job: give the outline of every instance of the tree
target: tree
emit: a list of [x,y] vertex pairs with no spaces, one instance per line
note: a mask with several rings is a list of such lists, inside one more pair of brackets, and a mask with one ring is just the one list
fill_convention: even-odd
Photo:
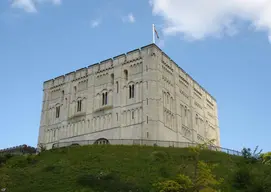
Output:
[[271,165],[271,152],[266,152],[268,153],[262,153],[260,156],[261,162],[264,164]]
[[220,185],[222,184],[223,180],[221,179],[217,179],[215,175],[213,173],[213,169],[214,169],[216,165],[212,165],[200,160],[200,152],[203,150],[207,150],[210,145],[210,143],[205,143],[203,144],[198,144],[197,146],[191,147],[190,148],[190,149],[194,155],[194,164],[192,177],[188,177],[188,176],[182,174],[178,175],[176,179],[174,180],[169,180],[161,182],[155,185],[157,188],[159,192],[214,192],[218,191]]
[[262,150],[261,149],[258,153],[257,150],[258,152],[258,146],[256,146],[256,147],[253,152],[254,153],[252,153],[250,148],[243,148],[242,152],[241,150],[242,155],[248,163],[254,163],[258,162],[261,158],[261,154]]
[[42,143],[39,143],[38,146],[39,152],[42,152],[46,151],[46,145]]

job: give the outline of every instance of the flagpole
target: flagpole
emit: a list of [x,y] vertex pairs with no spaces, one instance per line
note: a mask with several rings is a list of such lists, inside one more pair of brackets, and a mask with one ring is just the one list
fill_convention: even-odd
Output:
[[154,45],[155,43],[155,27],[153,23],[152,25],[152,29],[153,35],[152,33],[153,37],[153,41],[152,39]]

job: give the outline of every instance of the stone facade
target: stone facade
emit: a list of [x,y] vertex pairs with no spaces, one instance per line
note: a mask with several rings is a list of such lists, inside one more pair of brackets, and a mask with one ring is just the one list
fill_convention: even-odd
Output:
[[110,139],[137,139],[186,142],[201,142],[215,138],[215,145],[220,146],[220,140],[216,100],[208,93],[161,50],[154,43],[146,46],[90,66],[67,74],[48,81],[44,82],[43,92],[44,92],[38,143],[44,143],[49,150],[54,143],[61,142],[84,140],[97,140],[101,138]]

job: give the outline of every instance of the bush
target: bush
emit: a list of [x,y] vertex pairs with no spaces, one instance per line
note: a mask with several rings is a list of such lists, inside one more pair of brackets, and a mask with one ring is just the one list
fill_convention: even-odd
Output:
[[154,161],[164,161],[168,159],[169,157],[167,153],[163,151],[153,151],[151,154],[151,159]]
[[264,153],[260,155],[261,162],[264,164],[271,165],[271,152],[266,152],[268,153]]
[[154,184],[154,187],[157,188],[158,191],[161,192],[185,192],[185,191],[181,189],[181,185],[177,182],[173,180],[169,180],[161,182],[160,182],[156,184]]
[[30,164],[36,164],[38,161],[35,155],[27,155],[26,158],[27,163]]
[[0,167],[3,163],[4,165],[7,161],[8,160],[14,156],[15,155],[9,154],[3,154],[5,155],[0,155]]
[[6,174],[0,173],[0,189],[6,188],[10,186],[8,185],[11,185],[11,181],[10,177]]

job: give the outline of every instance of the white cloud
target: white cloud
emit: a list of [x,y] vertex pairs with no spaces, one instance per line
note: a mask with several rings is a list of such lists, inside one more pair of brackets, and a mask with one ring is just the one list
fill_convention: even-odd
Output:
[[131,13],[130,13],[126,16],[122,17],[122,21],[125,22],[134,23],[135,22],[135,18],[133,14]]
[[27,12],[32,13],[38,12],[37,11],[37,6],[38,4],[47,3],[51,3],[55,5],[59,5],[61,4],[61,0],[12,0],[11,6],[15,8],[19,8],[22,9]]
[[99,19],[95,20],[92,20],[91,23],[91,27],[94,28],[98,27],[101,23],[101,20],[97,20]]
[[238,31],[240,22],[247,22],[251,25],[253,30],[258,31],[267,31],[269,40],[271,43],[271,0],[152,0],[150,1],[152,8],[153,14],[158,15],[163,17],[165,24],[163,31],[166,35],[173,35],[180,34],[190,39],[195,40],[203,39],[210,36],[235,35]]

